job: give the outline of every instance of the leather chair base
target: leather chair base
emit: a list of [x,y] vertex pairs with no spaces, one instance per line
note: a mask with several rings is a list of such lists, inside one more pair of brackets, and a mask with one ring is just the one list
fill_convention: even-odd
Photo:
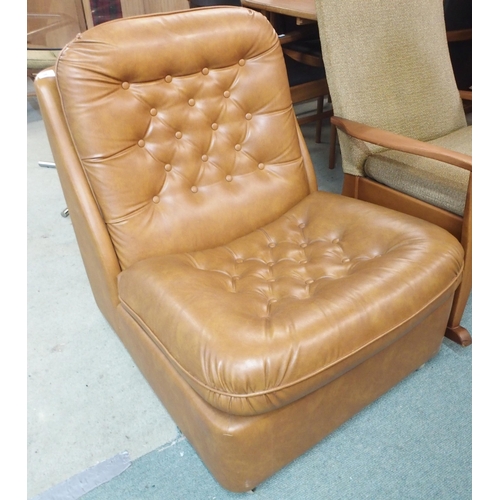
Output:
[[136,363],[180,429],[187,438],[211,473],[224,488],[236,492],[249,491],[313,446],[365,407],[378,398],[427,361],[439,351],[452,303],[452,292],[449,296],[436,298],[436,308],[421,322],[402,337],[386,348],[320,389],[280,409],[260,415],[247,417],[228,414],[220,411],[207,404],[181,377],[140,326],[119,306],[117,313],[117,332]]

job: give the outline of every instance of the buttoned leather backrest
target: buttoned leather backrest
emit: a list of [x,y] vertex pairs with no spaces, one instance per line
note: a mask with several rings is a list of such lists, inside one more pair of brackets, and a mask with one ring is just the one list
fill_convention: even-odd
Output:
[[278,38],[266,19],[262,15],[244,8],[220,7],[117,20],[96,27],[80,35],[62,51],[55,69],[63,109],[75,147],[94,197],[110,234],[122,269],[150,256],[204,249],[226,243],[275,219],[310,193],[316,186],[311,167],[304,163],[301,139],[291,102],[286,71]]

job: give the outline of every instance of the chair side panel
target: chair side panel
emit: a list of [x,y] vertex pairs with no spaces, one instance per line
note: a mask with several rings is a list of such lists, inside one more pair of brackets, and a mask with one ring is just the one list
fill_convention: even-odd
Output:
[[63,115],[53,69],[47,69],[38,74],[35,86],[42,116],[66,202],[69,209],[73,226],[87,274],[98,306],[111,325],[115,325],[116,307],[118,303],[117,277],[121,270],[117,257],[108,232],[86,179],[79,159],[75,151],[69,131]]

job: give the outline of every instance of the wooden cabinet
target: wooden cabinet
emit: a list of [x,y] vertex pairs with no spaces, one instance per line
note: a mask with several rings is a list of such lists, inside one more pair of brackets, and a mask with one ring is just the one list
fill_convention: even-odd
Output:
[[76,34],[83,31],[87,28],[86,22],[81,0],[27,0],[27,42],[28,48],[60,48],[73,39]]
[[[104,20],[109,20],[109,15],[106,19],[106,11],[109,11],[109,4],[113,3],[121,13],[115,17],[127,17],[152,13],[188,9],[189,7],[188,0],[115,0],[114,2],[110,0],[82,0],[83,8],[85,12],[85,16],[88,28],[97,24]],[[99,11],[101,8],[101,14]],[[103,10],[105,14],[102,14]]]
[[27,16],[28,48],[35,48],[45,47],[50,48],[61,48],[73,38],[76,34],[105,21],[121,17],[127,17],[152,13],[188,9],[189,5],[188,0],[27,0]]

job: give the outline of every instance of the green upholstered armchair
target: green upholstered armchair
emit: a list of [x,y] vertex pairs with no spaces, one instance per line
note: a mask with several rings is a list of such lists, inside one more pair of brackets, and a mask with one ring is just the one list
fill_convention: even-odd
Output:
[[344,175],[343,194],[368,201],[425,219],[447,229],[461,241],[466,253],[464,279],[456,294],[447,330],[447,337],[463,345],[471,344],[470,334],[459,324],[471,290],[472,274],[471,251],[471,178],[472,164],[471,151],[472,127],[468,126],[460,94],[455,81],[448,48],[442,0],[367,2],[360,0],[315,0],[323,55],[331,97],[336,116],[331,121],[338,129]]

